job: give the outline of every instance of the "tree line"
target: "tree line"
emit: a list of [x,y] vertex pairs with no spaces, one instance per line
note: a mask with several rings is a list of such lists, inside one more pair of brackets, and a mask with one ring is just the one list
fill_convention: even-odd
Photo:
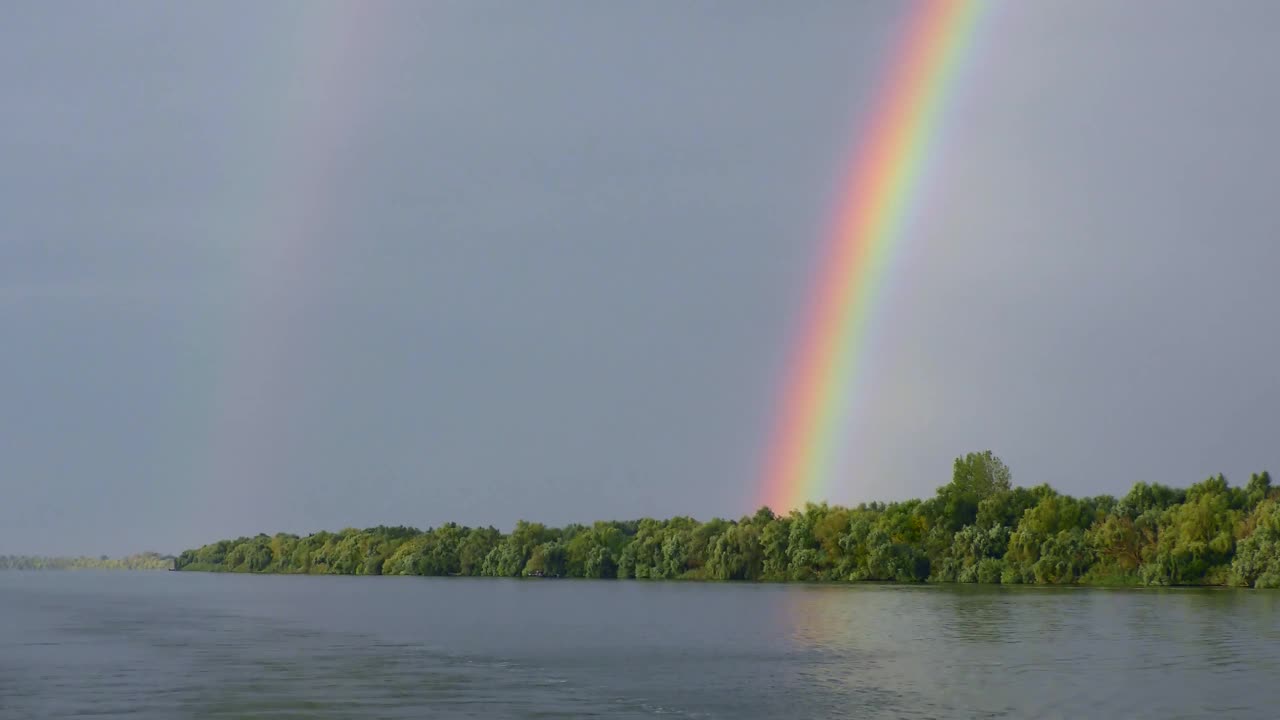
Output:
[[97,557],[61,557],[0,555],[0,570],[60,570],[93,569],[160,570],[170,569],[174,562],[174,557],[153,552],[147,552],[120,558],[110,558],[104,555]]
[[713,519],[702,523],[689,517],[600,522],[556,528],[521,520],[511,532],[447,524],[425,531],[403,526],[320,532],[304,536],[283,533],[219,541],[180,554],[176,569],[233,572],[386,575],[613,578],[766,581],[873,581],[1032,584],[1190,585],[1280,586],[1280,493],[1266,472],[1252,475],[1245,487],[1232,487],[1221,474],[1184,489],[1140,481],[1121,499],[1108,495],[1074,498],[1047,486],[1014,487],[1007,466],[989,451],[955,459],[952,480],[929,499],[842,507],[821,503],[779,516],[767,507],[737,520]]

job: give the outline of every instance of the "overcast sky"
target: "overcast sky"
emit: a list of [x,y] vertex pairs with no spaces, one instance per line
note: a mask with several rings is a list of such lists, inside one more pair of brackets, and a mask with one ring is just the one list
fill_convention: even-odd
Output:
[[[676,514],[737,516],[752,511],[781,375],[848,154],[873,104],[906,6],[896,2],[730,3],[173,3],[7,2],[0,16],[0,553],[170,552],[237,534],[454,520],[509,528],[520,516],[554,523]],[[925,495],[948,480],[953,456],[988,447],[1007,460],[1020,484],[1047,482],[1069,493],[1122,493],[1137,479],[1184,485],[1220,471],[1241,484],[1251,470],[1280,469],[1280,200],[1279,4],[1271,2],[1038,2],[1003,2],[985,14],[936,141],[929,180],[881,296],[848,444],[850,475],[832,480],[828,499],[844,503]]]

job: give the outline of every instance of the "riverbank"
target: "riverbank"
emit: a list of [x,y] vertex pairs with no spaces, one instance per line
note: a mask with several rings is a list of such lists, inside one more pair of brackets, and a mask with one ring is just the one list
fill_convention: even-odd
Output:
[[1266,472],[1253,475],[1244,487],[1232,487],[1221,474],[1184,489],[1138,482],[1123,496],[1070,497],[1046,485],[1014,488],[1007,466],[987,451],[956,459],[952,480],[927,499],[843,507],[820,503],[779,515],[767,507],[737,520],[715,519],[703,522],[687,517],[573,524],[559,529],[521,520],[510,532],[448,524],[424,531],[400,525],[299,535],[283,533],[218,541],[180,554],[174,566],[182,570],[313,574],[603,578],[829,582],[876,581],[1009,584],[1216,585],[1280,588],[1280,493]]
[[92,569],[121,570],[165,570],[174,569],[175,556],[151,552],[146,552],[119,558],[110,558],[106,556],[92,557],[87,556],[67,557],[19,555],[0,555],[0,570],[69,570]]

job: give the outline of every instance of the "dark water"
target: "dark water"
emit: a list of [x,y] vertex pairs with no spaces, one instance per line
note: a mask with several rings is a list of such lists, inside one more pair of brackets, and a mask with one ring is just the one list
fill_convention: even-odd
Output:
[[1198,717],[1280,717],[1280,592],[1213,590],[1126,591],[1070,589],[863,586],[841,587],[460,579],[240,576],[180,573],[0,572],[0,718],[120,717],[147,718],[697,717],[701,718]]

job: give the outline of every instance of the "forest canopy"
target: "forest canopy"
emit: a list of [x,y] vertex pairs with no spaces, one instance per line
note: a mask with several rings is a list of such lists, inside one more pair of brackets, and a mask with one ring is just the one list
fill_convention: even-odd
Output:
[[821,503],[779,516],[767,507],[737,520],[712,519],[703,523],[689,517],[598,522],[556,528],[521,520],[509,534],[490,527],[472,528],[450,523],[425,531],[403,526],[320,532],[304,536],[283,533],[224,540],[183,552],[176,560],[176,569],[233,572],[384,575],[615,578],[768,581],[868,581],[1051,584],[1280,586],[1280,493],[1266,472],[1252,475],[1245,487],[1232,487],[1221,474],[1184,489],[1139,482],[1123,496],[1070,497],[1046,485],[1015,487],[1007,465],[988,450],[955,459],[952,480],[927,499],[842,507]]

